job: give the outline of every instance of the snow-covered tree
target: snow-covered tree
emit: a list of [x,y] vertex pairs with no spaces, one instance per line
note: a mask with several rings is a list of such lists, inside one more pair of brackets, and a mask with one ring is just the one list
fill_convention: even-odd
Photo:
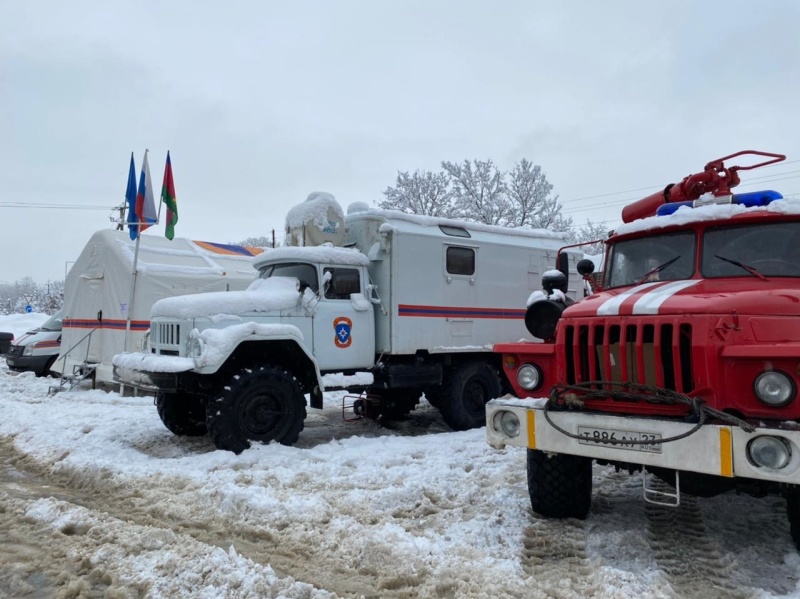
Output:
[[413,174],[402,171],[398,171],[395,187],[388,187],[384,192],[385,199],[377,204],[381,209],[398,210],[406,213],[442,217],[449,217],[453,215],[452,190],[448,176],[444,172],[437,173],[415,170]]
[[[585,224],[573,233],[572,237],[573,243],[580,243],[597,240],[604,240],[608,237],[609,227],[604,222],[594,223],[588,219]],[[604,250],[604,243],[596,243],[587,246],[583,246],[584,253],[595,255],[602,254]]]
[[490,160],[465,160],[459,163],[445,161],[441,163],[443,171],[438,173],[417,170],[412,174],[399,170],[395,187],[388,187],[384,192],[385,199],[379,203],[379,208],[399,210],[407,213],[455,218],[508,227],[532,227],[565,232],[574,229],[573,219],[562,214],[558,196],[552,193],[553,185],[549,183],[541,167],[524,158],[508,173],[502,171]]
[[461,164],[442,161],[442,167],[449,176],[453,186],[455,213],[456,217],[494,225],[510,225],[513,214],[512,206],[508,196],[508,190],[505,181],[505,173],[499,170],[490,159],[485,161],[477,160],[466,160]]
[[49,282],[45,284],[38,284],[30,277],[26,277],[21,280],[11,283],[0,284],[0,314],[24,313],[27,305],[31,305],[34,312],[52,314],[62,307],[63,299],[64,281]]
[[561,214],[561,205],[558,201],[558,196],[552,196],[553,185],[549,183],[540,165],[534,165],[524,157],[517,163],[509,174],[508,195],[512,205],[513,215],[510,222],[511,226],[527,226],[558,231],[569,231],[573,226],[572,218]]
[[232,245],[236,245],[254,247],[273,247],[273,239],[272,235],[268,236],[263,236],[249,237],[241,241],[237,242],[231,242]]

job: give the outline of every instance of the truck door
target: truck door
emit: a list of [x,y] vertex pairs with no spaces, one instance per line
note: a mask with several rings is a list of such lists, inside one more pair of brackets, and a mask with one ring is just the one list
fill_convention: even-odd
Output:
[[375,354],[375,341],[373,309],[365,294],[366,270],[355,267],[334,267],[323,267],[321,297],[314,316],[313,333],[313,342],[314,354],[322,371],[337,371],[353,369],[364,369],[373,365]]

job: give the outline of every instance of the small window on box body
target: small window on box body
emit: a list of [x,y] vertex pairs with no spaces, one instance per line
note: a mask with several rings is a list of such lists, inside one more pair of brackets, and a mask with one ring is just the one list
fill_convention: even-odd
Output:
[[471,248],[458,247],[452,246],[447,248],[446,253],[446,270],[448,274],[461,275],[473,275],[475,272],[475,250]]
[[440,230],[445,234],[456,237],[470,238],[471,236],[467,230],[462,227],[447,225],[439,225]]

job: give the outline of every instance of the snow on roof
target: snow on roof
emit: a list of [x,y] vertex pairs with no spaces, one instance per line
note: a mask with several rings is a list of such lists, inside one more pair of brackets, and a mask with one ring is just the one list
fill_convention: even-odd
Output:
[[320,246],[297,247],[289,246],[274,248],[255,258],[252,265],[257,269],[267,263],[293,261],[298,261],[315,263],[360,266],[369,266],[369,259],[357,249],[351,248],[337,247],[327,243]]
[[526,227],[506,227],[453,219],[413,214],[390,210],[371,209],[348,214],[347,221],[367,217],[381,217],[389,221],[411,223],[418,226],[429,227],[447,226],[461,228],[471,231],[477,231],[502,235],[565,241],[567,234],[562,232],[556,232],[543,229],[537,229]]
[[766,207],[750,208],[737,204],[715,204],[693,208],[683,206],[671,215],[665,216],[652,216],[621,225],[614,230],[615,235],[624,235],[632,233],[688,224],[699,222],[729,220],[739,215],[761,211],[795,215],[800,214],[800,198],[786,198],[774,201]]
[[[252,278],[254,274],[252,267],[253,256],[262,253],[264,249],[209,242],[197,242],[184,238],[176,238],[172,240],[160,236],[142,235],[140,239],[137,269],[140,273],[152,275],[156,274],[189,275],[238,275]],[[136,242],[130,239],[128,232],[105,229],[94,233],[87,246],[97,242],[107,246],[132,270],[136,246]]]
[[341,221],[344,221],[344,213],[340,205],[336,200],[333,195],[327,192],[311,192],[305,201],[293,207],[287,212],[286,219],[286,224],[287,228],[293,228],[307,226],[315,226],[323,229],[328,223],[328,210],[331,209],[338,216]]
[[[268,279],[255,279],[245,291],[209,292],[186,296],[180,296],[165,298],[154,303],[151,312],[151,317],[194,318],[198,317],[227,318],[248,313],[287,310],[297,307],[299,298],[296,279],[289,277],[272,277]],[[305,289],[304,301],[311,301],[316,295],[309,289]]]

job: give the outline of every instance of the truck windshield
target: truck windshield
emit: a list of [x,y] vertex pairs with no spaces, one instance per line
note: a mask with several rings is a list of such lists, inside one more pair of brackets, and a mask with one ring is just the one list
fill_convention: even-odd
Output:
[[53,331],[53,332],[62,330],[62,313],[60,309],[46,321],[40,328],[44,331]]
[[319,289],[317,270],[313,265],[301,263],[285,263],[283,264],[272,264],[262,267],[259,272],[259,278],[266,279],[273,277],[289,277],[297,279],[300,283],[306,283],[313,292],[317,293]]
[[675,233],[628,240],[615,243],[610,249],[606,277],[607,287],[617,287],[655,281],[667,281],[687,279],[693,275],[695,259],[695,235],[692,231]]
[[703,276],[708,278],[729,277],[800,277],[800,222],[781,222],[779,223],[759,223],[737,226],[716,227],[708,229],[704,235],[701,267]]

